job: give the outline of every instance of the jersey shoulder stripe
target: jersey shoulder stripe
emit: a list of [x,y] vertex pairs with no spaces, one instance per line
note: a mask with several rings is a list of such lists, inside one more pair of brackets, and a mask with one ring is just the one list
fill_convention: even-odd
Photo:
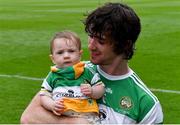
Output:
[[135,84],[137,85],[147,93],[154,101],[154,102],[158,102],[158,100],[156,96],[152,93],[142,81],[134,72],[130,77],[134,80]]

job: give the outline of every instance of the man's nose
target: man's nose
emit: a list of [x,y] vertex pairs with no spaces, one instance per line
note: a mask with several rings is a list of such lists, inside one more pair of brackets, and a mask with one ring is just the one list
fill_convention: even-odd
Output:
[[90,38],[89,37],[88,46],[89,49],[94,49],[96,46],[96,42],[94,37]]

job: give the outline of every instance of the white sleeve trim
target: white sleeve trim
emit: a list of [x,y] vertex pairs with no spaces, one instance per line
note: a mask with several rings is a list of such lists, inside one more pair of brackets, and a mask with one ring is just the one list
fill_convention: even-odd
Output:
[[46,79],[44,79],[42,84],[42,88],[43,86],[46,90],[51,91],[52,91],[52,89],[48,83]]
[[163,114],[161,106],[159,101],[158,101],[147,114],[144,118],[140,123],[141,124],[150,124],[154,123],[155,124],[159,123],[163,123]]

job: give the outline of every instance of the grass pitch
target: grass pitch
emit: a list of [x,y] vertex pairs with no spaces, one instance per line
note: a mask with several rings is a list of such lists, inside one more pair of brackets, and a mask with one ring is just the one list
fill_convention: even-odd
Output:
[[[115,2],[120,1],[126,3],[135,9],[141,19],[142,27],[142,31],[136,45],[137,47],[136,53],[130,63],[131,68],[139,75],[149,88],[151,88],[180,91],[180,76],[179,78],[180,71],[179,66],[180,68],[180,29],[179,31],[180,23],[180,0],[146,0],[142,1],[138,0],[64,0],[0,0],[0,65],[1,63],[0,72],[0,110],[1,114],[0,117],[0,123],[6,124],[11,123],[19,123],[20,116],[34,95],[39,89],[42,81],[33,80],[20,78],[19,76],[25,76],[39,78],[44,78],[47,74],[51,63],[49,57],[49,42],[55,32],[66,30],[71,30],[78,33],[83,43],[83,49],[84,51],[83,60],[88,60],[89,55],[87,48],[87,36],[84,31],[84,27],[81,21],[85,18],[83,15],[106,2]],[[159,99],[162,105],[164,114],[164,124],[172,123],[175,124],[180,122],[180,109],[179,105],[180,99],[180,94],[159,92],[154,92]]]

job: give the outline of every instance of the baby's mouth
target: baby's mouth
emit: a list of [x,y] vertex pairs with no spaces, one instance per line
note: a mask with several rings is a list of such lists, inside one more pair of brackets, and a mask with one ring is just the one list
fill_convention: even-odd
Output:
[[71,65],[73,63],[70,61],[68,61],[63,63],[66,65]]

